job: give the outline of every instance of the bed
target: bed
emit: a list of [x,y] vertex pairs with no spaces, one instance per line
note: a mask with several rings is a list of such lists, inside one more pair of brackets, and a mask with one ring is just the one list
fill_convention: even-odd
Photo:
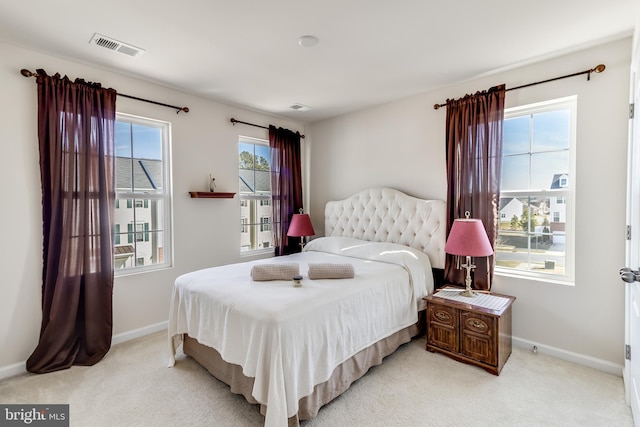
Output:
[[[213,375],[230,386],[232,392],[241,394],[251,403],[259,404],[267,427],[297,426],[300,421],[316,417],[319,408],[338,396],[372,367],[420,332],[424,306],[421,297],[433,291],[435,272],[444,268],[445,222],[445,202],[438,200],[421,200],[389,188],[375,188],[362,191],[344,200],[327,202],[325,209],[325,237],[316,238],[307,244],[302,253],[200,270],[182,275],[175,280],[169,322],[170,367],[174,365],[176,351],[179,346]],[[299,268],[302,286],[296,288],[290,280],[254,281],[252,268],[282,268],[287,265]],[[310,269],[319,267],[349,267],[354,273],[352,278],[310,280]]]

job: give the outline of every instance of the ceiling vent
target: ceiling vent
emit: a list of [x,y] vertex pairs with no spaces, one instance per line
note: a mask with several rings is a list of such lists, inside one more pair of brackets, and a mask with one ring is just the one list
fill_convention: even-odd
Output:
[[288,108],[298,111],[307,111],[311,110],[311,108],[302,104],[297,103],[292,105]]
[[130,56],[135,57],[142,55],[145,51],[145,50],[116,40],[112,38],[96,33],[95,33],[90,42],[90,44],[94,44],[105,48],[114,51],[125,54]]

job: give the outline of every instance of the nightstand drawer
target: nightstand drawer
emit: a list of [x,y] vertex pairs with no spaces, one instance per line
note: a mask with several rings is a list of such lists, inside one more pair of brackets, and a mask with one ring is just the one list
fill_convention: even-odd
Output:
[[493,336],[495,327],[495,318],[477,313],[466,311],[462,311],[461,314],[462,328],[463,332],[471,332],[477,334],[486,335],[490,337]]
[[453,308],[441,305],[435,304],[431,304],[429,307],[429,322],[436,322],[442,325],[454,327],[457,326],[457,319],[456,310]]
[[427,340],[428,344],[433,345],[446,350],[458,352],[458,316],[455,309],[443,305],[433,304],[428,304],[427,323]]
[[497,357],[495,341],[493,337],[495,336],[495,318],[477,313],[465,311],[461,311],[461,336],[460,353],[475,360],[493,365],[497,364]]

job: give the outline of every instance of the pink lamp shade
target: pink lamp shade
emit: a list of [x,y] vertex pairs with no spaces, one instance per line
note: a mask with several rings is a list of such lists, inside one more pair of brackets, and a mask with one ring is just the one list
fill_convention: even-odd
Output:
[[288,236],[293,237],[303,237],[316,235],[314,230],[308,214],[300,214],[293,214],[291,222],[287,234]]
[[494,255],[493,249],[489,241],[488,237],[481,220],[468,218],[463,218],[455,219],[445,246],[445,252],[453,255],[478,257]]

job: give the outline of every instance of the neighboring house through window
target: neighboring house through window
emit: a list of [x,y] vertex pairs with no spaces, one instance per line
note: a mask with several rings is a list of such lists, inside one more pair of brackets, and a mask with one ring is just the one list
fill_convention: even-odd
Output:
[[116,194],[114,254],[116,274],[134,271],[155,269],[171,265],[171,222],[170,155],[170,123],[157,121],[118,113],[116,127]]
[[575,155],[576,97],[569,97],[505,110],[502,176],[499,209],[500,220],[496,248],[496,272],[563,282],[573,282],[574,224]]
[[270,174],[270,149],[267,140],[255,139],[241,136],[238,143],[239,163],[239,182],[241,237],[240,246],[242,253],[253,253],[273,250],[271,225],[272,219]]

